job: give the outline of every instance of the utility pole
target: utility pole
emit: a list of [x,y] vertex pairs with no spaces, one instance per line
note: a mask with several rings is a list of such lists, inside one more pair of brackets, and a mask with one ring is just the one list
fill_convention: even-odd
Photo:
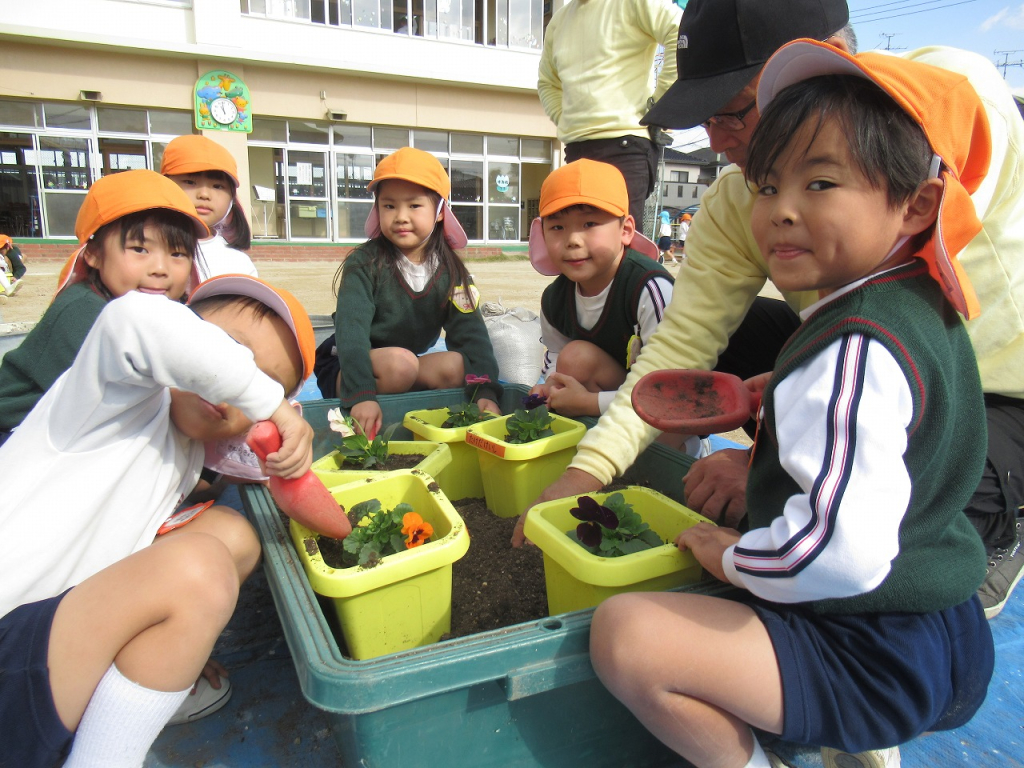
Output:
[[886,33],[882,32],[884,33],[880,33],[880,37],[886,38],[886,51],[899,50],[906,50],[902,47],[895,48],[891,47],[891,39],[900,33]]
[[1003,57],[1002,63],[996,62],[996,68],[1002,68],[1004,80],[1006,77],[1006,71],[1008,67],[1020,67],[1024,66],[1024,60],[1009,61],[1009,56],[1012,54],[1024,52],[1021,48],[1016,50],[994,51],[994,55]]

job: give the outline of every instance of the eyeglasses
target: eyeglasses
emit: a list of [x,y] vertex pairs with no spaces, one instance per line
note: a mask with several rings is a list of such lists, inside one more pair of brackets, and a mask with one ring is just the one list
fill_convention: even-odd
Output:
[[745,125],[744,120],[745,116],[756,106],[756,98],[738,112],[715,114],[701,124],[707,129],[713,124],[725,131],[735,132],[744,129]]

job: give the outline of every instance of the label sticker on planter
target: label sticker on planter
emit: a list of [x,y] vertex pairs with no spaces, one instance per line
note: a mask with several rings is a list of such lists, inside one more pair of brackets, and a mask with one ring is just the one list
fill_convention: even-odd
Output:
[[503,459],[506,451],[506,446],[494,443],[472,432],[467,432],[465,442],[475,447],[493,454]]

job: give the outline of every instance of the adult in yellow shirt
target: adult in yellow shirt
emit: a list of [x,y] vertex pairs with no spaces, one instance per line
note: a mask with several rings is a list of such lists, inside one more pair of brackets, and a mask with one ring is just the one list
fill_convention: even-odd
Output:
[[[811,37],[851,51],[852,31],[843,29],[848,13],[844,0],[737,0],[735,5],[717,0],[690,0],[680,25],[676,64],[682,76],[644,120],[675,129],[704,124],[714,151],[726,154],[732,163],[706,193],[688,234],[687,255],[665,316],[599,423],[588,432],[567,472],[544,492],[541,501],[592,492],[622,473],[658,434],[632,411],[630,395],[636,380],[653,370],[729,368],[745,377],[771,370],[776,351],[800,321],[796,313],[817,301],[816,293],[784,294],[785,303],[757,297],[769,274],[750,231],[750,214],[755,196],[742,179],[747,147],[759,116],[753,97],[762,66],[776,49],[796,38]],[[977,54],[946,47],[927,47],[902,54],[909,58],[963,74],[969,79],[985,105],[992,141],[992,156],[987,177],[972,198],[984,228],[958,256],[972,283],[981,306],[981,315],[967,323],[986,395],[989,447],[984,477],[965,512],[980,532],[990,557],[989,573],[979,595],[989,618],[998,614],[1024,572],[1018,513],[1024,501],[1024,224],[1024,125],[1006,85],[992,64]],[[688,504],[711,518],[733,526],[745,514],[746,451],[720,451],[696,463],[684,480]],[[514,545],[523,541],[520,527],[513,538]]]
[[[554,13],[546,30],[538,77],[538,94],[547,115],[556,126],[558,139],[565,144],[565,163],[587,158],[613,164],[626,178],[631,214],[641,229],[645,199],[654,191],[658,152],[641,120],[653,100],[660,98],[676,79],[675,45],[682,10],[670,0],[571,0]],[[655,53],[660,44],[667,51],[655,84],[652,76]]]

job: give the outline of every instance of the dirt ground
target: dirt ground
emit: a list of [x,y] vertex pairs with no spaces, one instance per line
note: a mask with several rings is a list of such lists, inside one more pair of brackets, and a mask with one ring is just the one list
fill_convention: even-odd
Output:
[[[492,262],[470,261],[468,265],[481,292],[483,301],[499,301],[508,307],[523,306],[535,312],[539,311],[541,291],[552,280],[535,272],[524,256],[521,260]],[[261,277],[292,292],[303,304],[310,314],[329,314],[335,310],[335,298],[332,292],[332,280],[337,264],[325,262],[304,262],[258,261],[256,265]],[[30,270],[19,293],[0,305],[0,316],[3,322],[35,322],[39,319],[51,300],[59,269],[56,261],[29,265]]]

